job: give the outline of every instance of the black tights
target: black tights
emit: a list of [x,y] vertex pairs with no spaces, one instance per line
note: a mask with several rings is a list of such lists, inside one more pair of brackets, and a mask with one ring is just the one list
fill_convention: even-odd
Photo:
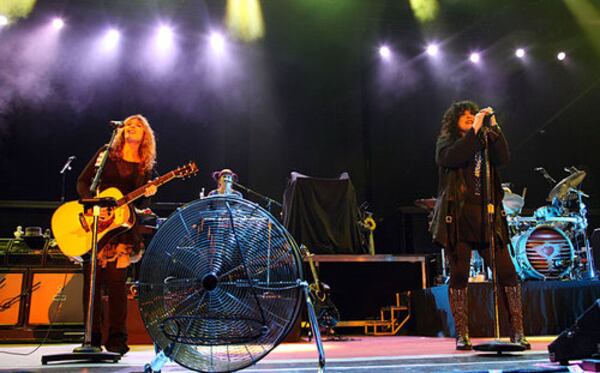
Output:
[[[491,263],[489,248],[485,243],[475,243],[459,242],[456,246],[448,251],[450,266],[450,276],[449,287],[455,289],[463,289],[467,287],[470,267],[471,250],[476,249],[482,257],[487,266]],[[503,287],[516,286],[519,282],[515,269],[506,245],[504,245],[498,250],[496,250],[496,266],[499,286]]]
[[[94,300],[93,341],[93,345],[99,345],[101,336],[102,324],[102,300],[101,296],[103,289],[108,296],[109,332],[106,345],[126,345],[127,337],[127,298],[128,290],[126,285],[127,273],[127,268],[115,268],[116,261],[108,262],[106,268],[102,268],[99,264],[97,268],[95,294]],[[86,317],[87,312],[87,301],[89,298],[89,279],[91,267],[89,261],[84,261],[84,317]]]

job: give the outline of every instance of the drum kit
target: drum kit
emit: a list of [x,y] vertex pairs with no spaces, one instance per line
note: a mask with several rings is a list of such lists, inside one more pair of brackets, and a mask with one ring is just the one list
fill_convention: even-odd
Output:
[[578,188],[586,175],[585,171],[572,167],[564,169],[570,174],[558,183],[542,168],[537,168],[547,180],[555,184],[551,190],[546,200],[549,204],[540,207],[535,210],[532,216],[525,216],[521,214],[525,201],[525,190],[522,195],[513,193],[507,184],[503,184],[504,193],[503,206],[506,213],[510,237],[509,249],[517,272],[522,279],[552,280],[557,279],[576,279],[595,278],[593,259],[587,233],[587,207],[582,198],[590,197]]

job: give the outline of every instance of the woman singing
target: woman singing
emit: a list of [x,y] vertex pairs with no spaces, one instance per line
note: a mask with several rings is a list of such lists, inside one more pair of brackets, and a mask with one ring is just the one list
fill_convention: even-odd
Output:
[[[489,238],[486,234],[485,183],[484,135],[488,140],[490,169],[493,194],[490,201],[494,206],[495,222],[496,251],[495,255],[498,283],[507,305],[512,329],[511,342],[518,343],[529,350],[530,346],[524,335],[522,316],[521,287],[508,250],[508,235],[505,215],[501,205],[503,193],[496,168],[508,163],[510,156],[507,142],[490,107],[479,110],[475,103],[468,101],[454,102],[444,114],[440,133],[437,139],[436,150],[436,162],[439,167],[439,179],[438,194],[431,227],[433,239],[445,248],[449,258],[450,270],[449,296],[451,309],[455,322],[457,350],[468,350],[473,348],[469,339],[467,290],[471,252],[475,248],[490,266]],[[489,120],[488,126],[483,123]]]
[[[106,350],[124,355],[128,350],[126,321],[127,317],[127,267],[141,258],[143,243],[136,225],[128,231],[116,237],[98,251],[98,256],[92,334],[92,346],[100,347],[102,339],[101,331],[102,315],[101,293],[104,289],[108,297],[109,331],[105,344]],[[151,177],[156,157],[156,150],[154,134],[146,118],[139,114],[128,117],[118,132],[102,173],[98,189],[100,191],[113,187],[118,188],[124,195],[145,184]],[[89,190],[94,176],[103,154],[107,150],[105,145],[91,159],[79,177],[77,183],[78,194],[83,198],[95,197],[95,193]],[[89,293],[90,257],[84,258],[84,305],[86,305]],[[144,191],[145,198],[156,193],[156,186],[150,186]],[[135,207],[147,207],[150,199],[144,198],[137,202]]]

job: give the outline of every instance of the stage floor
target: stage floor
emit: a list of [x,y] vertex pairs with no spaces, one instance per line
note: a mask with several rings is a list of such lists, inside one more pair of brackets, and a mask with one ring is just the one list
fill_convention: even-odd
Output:
[[[326,372],[454,372],[523,371],[534,372],[569,371],[567,367],[562,367],[548,361],[547,346],[555,337],[531,337],[532,351],[503,356],[478,354],[471,352],[458,352],[454,350],[454,338],[413,337],[405,336],[384,337],[356,336],[344,341],[325,341],[324,345],[327,361]],[[32,352],[38,345],[0,345],[0,372],[41,372],[82,373],[99,372],[108,373],[117,372],[122,373],[143,372],[143,366],[154,357],[153,347],[148,345],[133,346],[130,352],[123,357],[119,363],[95,364],[54,364],[43,366],[41,362],[41,355],[71,352],[77,345],[69,344],[44,345],[28,356],[14,355]],[[318,364],[316,346],[313,342],[283,343],[256,365],[242,371],[247,372],[318,372]],[[185,372],[188,370],[171,361],[163,367],[162,372]],[[475,344],[486,339],[474,339]]]

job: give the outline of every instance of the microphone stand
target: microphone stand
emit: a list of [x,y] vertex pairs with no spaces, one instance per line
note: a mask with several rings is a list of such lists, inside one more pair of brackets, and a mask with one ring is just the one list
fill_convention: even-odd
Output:
[[273,204],[280,208],[282,208],[283,207],[281,203],[257,192],[245,186],[234,181],[232,183],[236,186],[245,191],[265,201],[267,210],[270,212],[271,210],[271,205]]
[[494,191],[494,185],[492,185],[491,168],[489,154],[489,141],[488,137],[489,125],[480,127],[483,132],[484,146],[485,182],[484,204],[486,211],[486,236],[489,240],[489,246],[491,263],[490,264],[492,271],[493,296],[494,316],[494,341],[486,342],[473,346],[473,350],[489,352],[497,352],[500,356],[503,352],[518,351],[525,351],[524,347],[517,343],[505,342],[500,340],[499,310],[498,307],[498,284],[496,264],[496,243]]
[[59,172],[61,175],[61,180],[62,178],[61,185],[61,197],[60,201],[61,203],[65,201],[65,188],[66,172],[72,170],[71,163],[75,158],[75,156],[70,156],[62,168]]
[[[91,255],[89,289],[87,307],[87,316],[85,322],[85,327],[84,340],[82,346],[75,348],[72,353],[48,355],[43,355],[41,360],[44,366],[49,362],[64,361],[68,361],[79,362],[83,361],[95,363],[106,362],[118,362],[121,358],[121,354],[105,351],[100,347],[91,346],[94,308],[95,287],[95,283],[97,268],[97,258],[98,224],[101,208],[106,207],[112,207],[116,206],[116,202],[114,198],[108,197],[101,198],[88,198],[80,199],[79,203],[82,205],[84,212],[91,208],[93,213],[92,236],[90,252],[91,250]],[[113,126],[113,131],[107,147],[102,156],[100,164],[90,187],[90,191],[95,195],[99,181],[115,139],[119,128],[118,126]]]

